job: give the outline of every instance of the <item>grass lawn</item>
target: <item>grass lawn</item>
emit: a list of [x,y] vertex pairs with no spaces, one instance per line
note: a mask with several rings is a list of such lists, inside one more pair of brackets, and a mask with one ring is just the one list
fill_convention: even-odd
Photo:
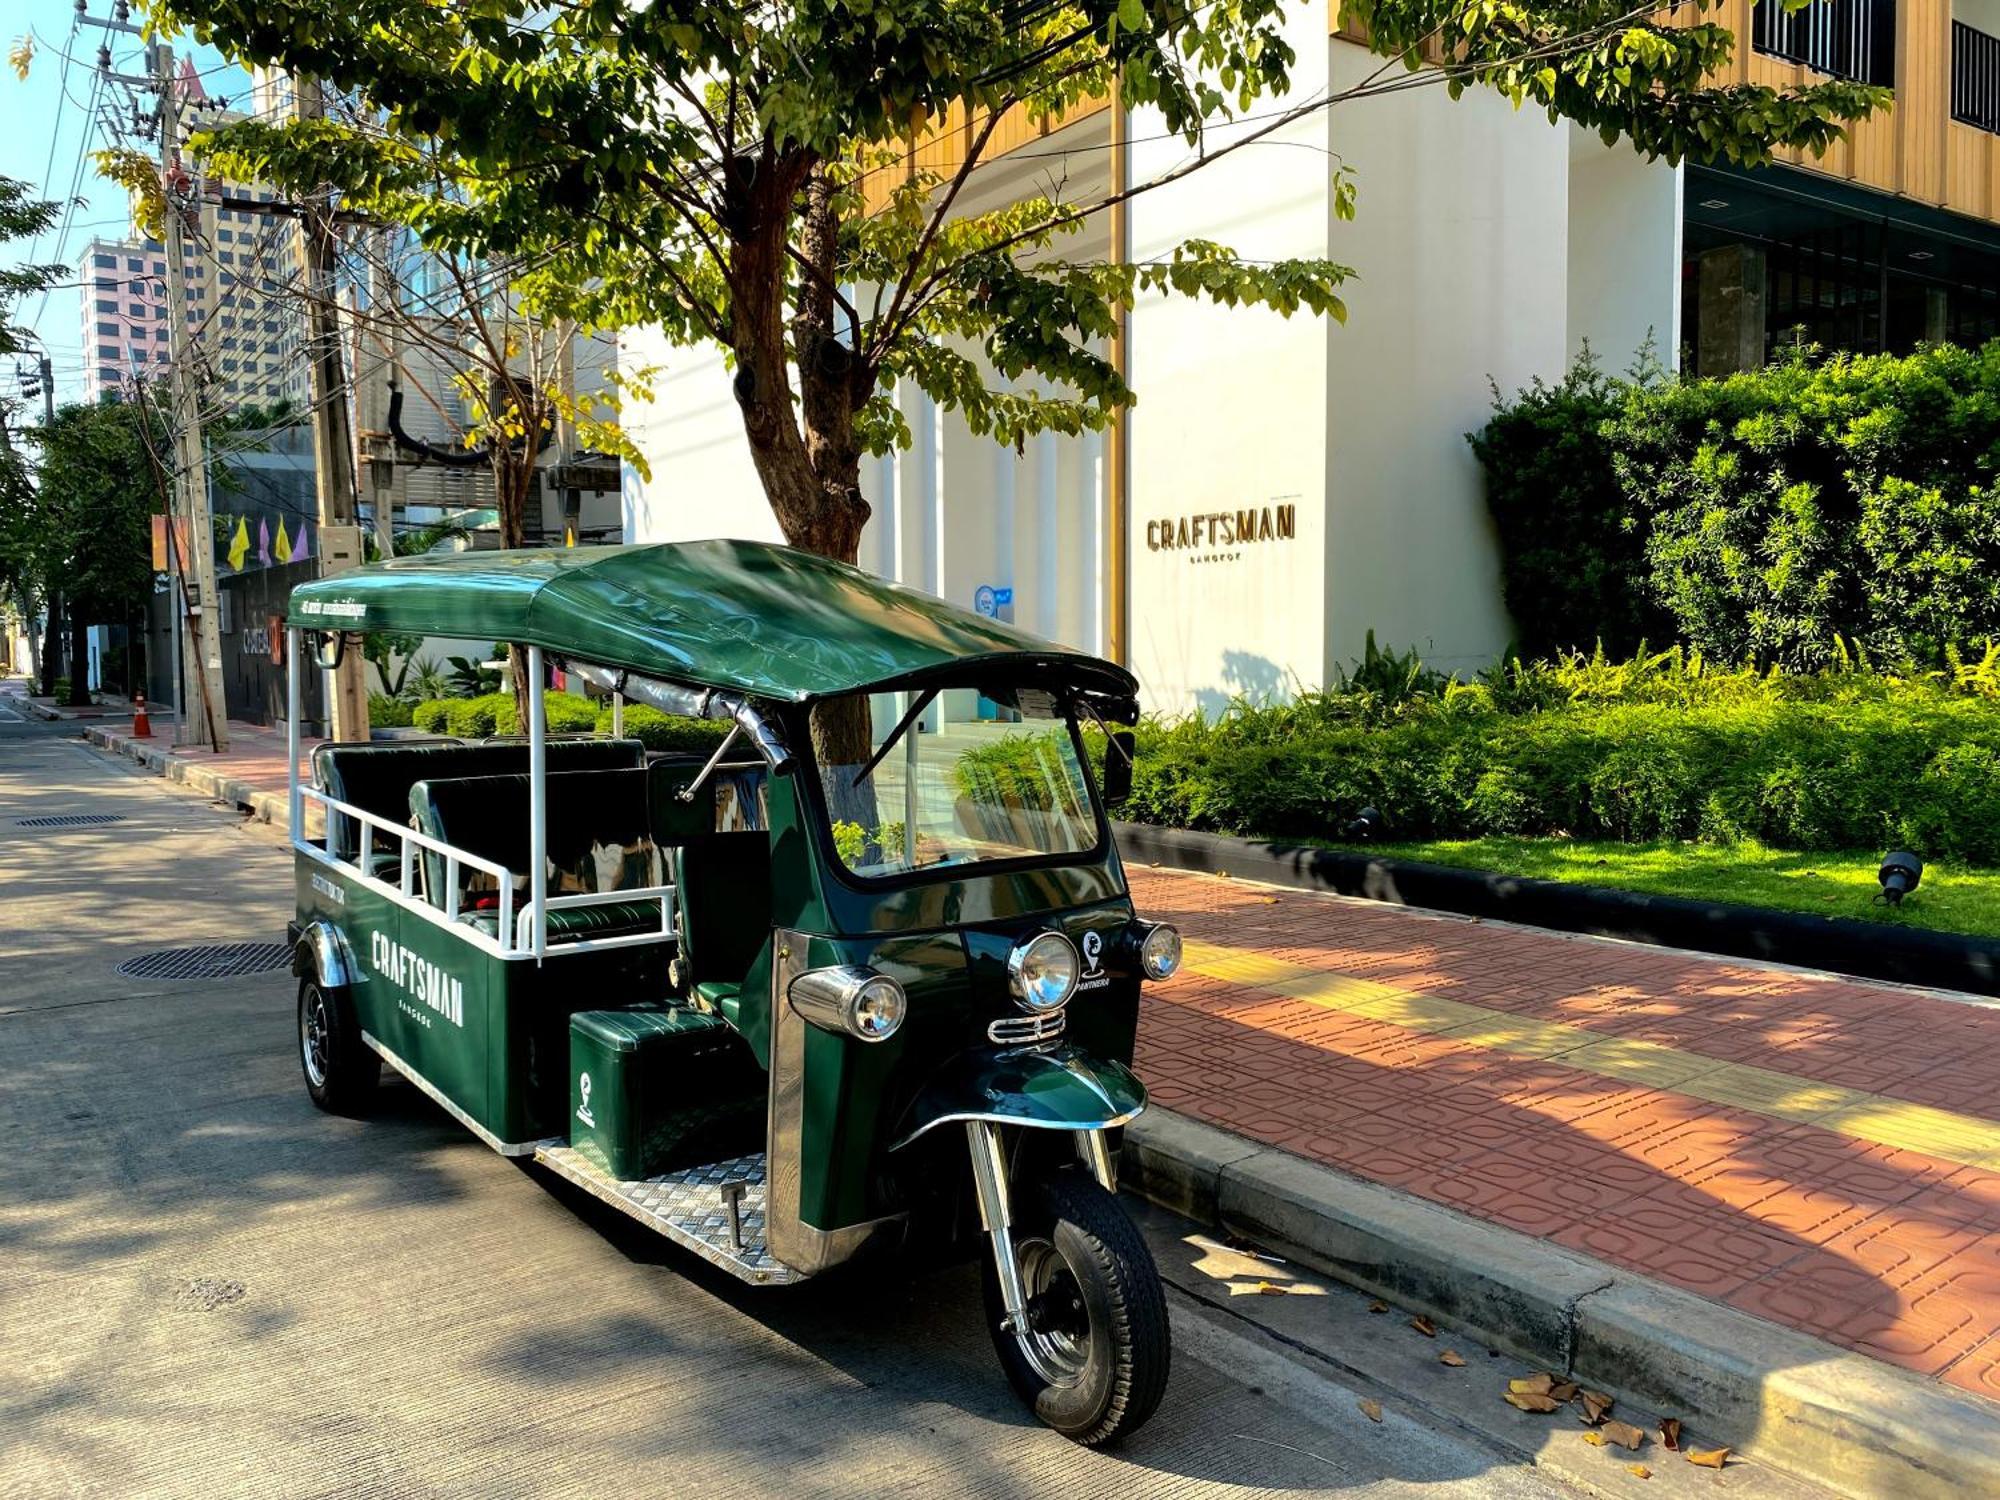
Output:
[[1487,836],[1479,839],[1341,846],[1393,858],[1662,894],[1909,925],[2000,938],[2000,871],[1927,863],[1920,888],[1897,909],[1875,901],[1880,852],[1788,852],[1755,844],[1713,845],[1690,843],[1633,844]]

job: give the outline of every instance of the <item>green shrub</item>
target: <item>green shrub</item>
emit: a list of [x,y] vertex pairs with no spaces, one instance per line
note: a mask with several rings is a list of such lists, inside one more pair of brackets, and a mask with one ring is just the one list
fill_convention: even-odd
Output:
[[413,706],[405,701],[377,693],[370,693],[369,698],[369,720],[372,727],[409,727],[413,722]]
[[1907,356],[1846,356],[1796,349],[1766,368],[1717,379],[1609,380],[1585,360],[1556,385],[1536,384],[1497,405],[1492,421],[1470,440],[1486,472],[1489,504],[1502,547],[1504,593],[1528,649],[1537,655],[1607,640],[1619,652],[1646,640],[1674,639],[1711,658],[1819,669],[1855,653],[1878,662],[1940,664],[1950,650],[2000,638],[2000,342],[1975,350],[1937,344]]
[[1220,720],[1149,721],[1139,726],[1133,795],[1121,815],[1136,820],[1243,834],[1338,839],[1363,805],[1382,810],[1396,839],[1475,838],[1491,834],[1630,840],[1758,840],[1779,848],[1882,848],[1905,842],[1929,855],[1978,862],[2000,861],[2000,706],[1971,671],[1898,677],[1851,669],[1810,674],[1705,669],[1698,659],[1670,653],[1620,662],[1574,657],[1551,663],[1511,664],[1475,690],[1433,698],[1392,719],[1369,724],[1341,718],[1328,694],[1301,728],[1297,704],[1236,709]]
[[[648,751],[659,753],[683,753],[709,755],[729,732],[729,724],[721,721],[699,720],[666,714],[647,705],[627,704],[624,711],[624,732],[627,737],[639,739]],[[612,712],[608,705],[598,710],[594,722],[596,733],[607,735],[611,732]]]
[[448,716],[454,700],[442,699],[431,699],[417,703],[410,714],[413,726],[432,734],[443,734],[448,732]]
[[1629,386],[1600,370],[1587,349],[1559,383],[1536,380],[1509,400],[1494,388],[1494,415],[1484,428],[1467,438],[1485,473],[1487,498],[1501,552],[1503,594],[1523,652],[1534,656],[1597,642],[1620,654],[1671,636],[1671,621],[1647,594],[1641,514],[1618,484],[1604,427],[1619,414]]

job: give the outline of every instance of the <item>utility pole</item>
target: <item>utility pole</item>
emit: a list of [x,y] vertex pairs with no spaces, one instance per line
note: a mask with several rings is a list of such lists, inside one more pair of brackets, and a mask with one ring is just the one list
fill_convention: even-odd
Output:
[[[395,385],[401,372],[403,356],[399,285],[392,259],[396,249],[394,231],[384,229],[377,234],[376,254],[370,261],[368,288],[369,316],[386,328],[388,344],[388,384]],[[394,507],[398,471],[392,448],[385,457],[371,457],[370,467],[374,496],[375,529],[379,552],[384,559],[394,556]]]
[[156,43],[152,48],[154,86],[158,95],[162,178],[166,208],[163,228],[167,273],[168,335],[174,411],[176,507],[186,522],[189,557],[182,562],[192,576],[193,594],[183,613],[182,671],[195,690],[179,692],[176,743],[211,746],[218,754],[228,749],[212,522],[193,345],[188,329],[183,231],[191,181],[180,160],[180,101],[171,47]]
[[[296,243],[306,301],[307,349],[311,385],[321,576],[357,565],[362,556],[346,376],[341,354],[334,284],[336,249],[330,196],[316,194],[305,203]],[[331,674],[332,737],[339,741],[366,741],[370,736],[364,659],[359,651],[347,651]],[[302,121],[323,117],[325,103],[317,79],[292,78],[294,118]]]

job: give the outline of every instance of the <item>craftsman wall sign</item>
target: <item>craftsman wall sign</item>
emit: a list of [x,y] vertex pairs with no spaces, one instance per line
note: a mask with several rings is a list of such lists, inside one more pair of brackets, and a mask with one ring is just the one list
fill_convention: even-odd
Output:
[[1149,521],[1145,532],[1149,551],[1190,552],[1190,562],[1228,561],[1240,556],[1243,545],[1296,539],[1296,507],[1293,503],[1190,515]]

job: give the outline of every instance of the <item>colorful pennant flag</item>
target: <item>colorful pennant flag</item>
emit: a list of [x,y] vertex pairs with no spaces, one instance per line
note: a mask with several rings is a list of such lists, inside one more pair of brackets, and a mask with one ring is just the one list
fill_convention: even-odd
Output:
[[247,525],[247,518],[240,517],[225,559],[233,571],[240,572],[244,570],[250,546],[250,541]]
[[311,555],[310,544],[310,532],[308,524],[302,520],[300,530],[292,548],[291,561],[296,562],[308,559]]
[[278,562],[283,563],[292,561],[291,546],[283,519],[281,517],[279,524],[274,551]]
[[261,565],[267,567],[272,565],[268,519],[260,518],[258,549],[259,560]]

